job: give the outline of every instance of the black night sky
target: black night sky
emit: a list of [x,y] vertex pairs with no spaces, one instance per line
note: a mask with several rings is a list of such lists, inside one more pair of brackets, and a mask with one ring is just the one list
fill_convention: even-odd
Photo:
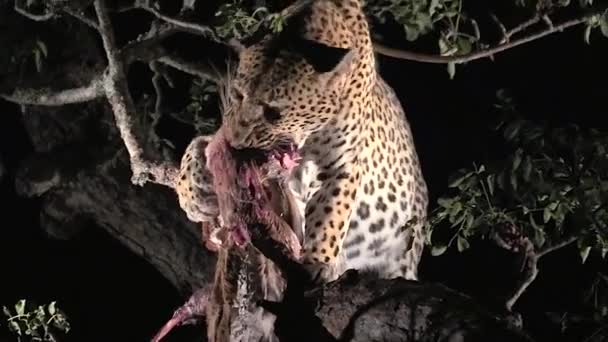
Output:
[[[499,138],[489,127],[499,114],[493,107],[498,89],[508,89],[524,117],[562,123],[573,123],[606,130],[608,82],[608,39],[597,32],[592,35],[590,46],[583,41],[583,27],[577,27],[496,55],[494,61],[485,59],[458,66],[455,79],[450,80],[444,65],[428,64],[379,57],[380,72],[397,93],[411,122],[424,173],[432,193],[432,204],[445,190],[449,174],[462,167],[469,167],[473,161],[500,158]],[[2,209],[0,244],[1,278],[0,305],[11,305],[21,298],[32,298],[41,303],[57,300],[70,319],[73,330],[64,341],[147,341],[183,300],[171,286],[155,269],[131,253],[99,228],[92,226],[70,241],[47,240],[39,225],[39,204],[37,200],[19,198],[15,193],[14,174],[21,160],[32,152],[18,106],[0,101],[0,155],[8,171],[0,186]],[[585,265],[580,265],[577,248],[567,248],[542,260],[540,276],[520,301],[517,309],[523,313],[526,326],[538,341],[556,341],[560,328],[547,322],[542,312],[574,309],[578,305],[580,292],[589,283],[594,271],[607,265],[597,256],[591,256]],[[518,274],[517,259],[493,246],[480,244],[465,253],[449,252],[440,257],[423,256],[421,280],[440,282],[490,303],[506,290]],[[384,33],[392,46],[403,46],[434,51],[434,46],[422,40],[413,45],[407,43],[396,29],[389,28]],[[176,329],[166,341],[185,341],[203,330],[197,326]],[[485,2],[478,2],[468,10],[476,17],[488,16]],[[0,341],[13,341],[13,337],[1,325]],[[578,341],[577,336],[570,336],[567,341]],[[496,9],[499,16],[510,14]]]

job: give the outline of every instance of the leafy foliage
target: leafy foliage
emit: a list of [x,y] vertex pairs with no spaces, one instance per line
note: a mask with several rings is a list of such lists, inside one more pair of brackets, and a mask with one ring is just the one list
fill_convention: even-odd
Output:
[[7,319],[9,330],[17,335],[18,341],[36,341],[53,342],[58,341],[57,336],[58,332],[67,333],[70,331],[70,325],[65,314],[59,309],[54,301],[45,306],[41,305],[33,308],[25,299],[20,299],[14,306],[13,311],[3,305],[3,311]]
[[216,26],[216,32],[219,37],[225,40],[234,39],[240,40],[250,35],[258,30],[262,26],[269,29],[273,32],[278,32],[282,30],[284,23],[283,19],[279,13],[272,13],[268,7],[262,5],[252,8],[245,5],[243,0],[231,0],[233,1],[222,4],[215,14],[222,24]]
[[[480,29],[476,20],[468,15],[463,8],[463,0],[369,0],[364,2],[366,14],[383,24],[389,21],[398,23],[403,29],[404,34],[407,40],[413,42],[424,36],[431,34],[436,35],[438,51],[441,56],[460,56],[465,55],[488,48],[488,42],[482,42]],[[280,14],[272,12],[268,1],[258,1],[255,7],[242,0],[234,0],[221,5],[216,13],[219,23],[215,28],[218,36],[222,39],[243,39],[258,30],[262,26],[275,32],[281,31],[284,25],[284,21]],[[577,9],[584,9],[593,5],[593,0],[581,0],[573,2],[569,0],[512,0],[513,6],[529,9],[531,13],[530,17],[540,17],[566,7]],[[590,17],[587,21],[584,36],[585,42],[590,43],[590,36],[594,29],[598,29],[608,38],[608,9],[603,14]],[[452,62],[447,64],[447,69],[450,79],[454,77],[456,69],[456,63]],[[507,41],[501,41],[501,45]]]
[[[557,244],[572,236],[576,236],[583,263],[592,250],[598,250],[604,258],[608,251],[608,163],[608,134],[592,129],[583,129],[575,125],[563,127],[551,127],[547,124],[539,124],[519,118],[508,121],[502,121],[497,127],[512,152],[506,158],[460,170],[450,178],[448,194],[438,200],[438,207],[432,212],[431,231],[445,223],[455,231],[448,243],[436,242],[432,250],[434,255],[439,255],[456,240],[458,250],[463,251],[469,247],[469,240],[476,236],[487,238],[497,233],[501,234],[514,229],[516,234],[529,239],[537,250]],[[511,108],[508,100],[500,106]]]

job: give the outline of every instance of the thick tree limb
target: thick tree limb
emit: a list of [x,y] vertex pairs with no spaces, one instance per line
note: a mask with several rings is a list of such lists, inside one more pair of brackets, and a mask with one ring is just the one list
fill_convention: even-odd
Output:
[[[374,50],[380,54],[394,58],[419,62],[441,64],[454,63],[458,64],[465,63],[479,59],[492,57],[496,54],[539,39],[557,32],[560,32],[566,29],[577,26],[586,22],[592,17],[602,12],[598,11],[598,13],[588,14],[581,17],[569,20],[557,25],[550,26],[545,29],[538,32],[512,41],[508,41],[493,47],[473,52],[465,55],[449,56],[443,56],[419,53],[397,49],[385,46],[379,43],[374,43]],[[526,22],[523,25],[531,26],[530,22]]]
[[[125,183],[124,178],[129,169],[126,163],[114,163],[110,160],[101,160],[99,164],[72,166],[77,171],[70,175],[64,171],[72,165],[64,163],[65,158],[60,158],[59,165],[54,162],[54,152],[43,158],[34,155],[21,166],[30,170],[20,173],[17,179],[17,188],[20,193],[38,197],[41,192],[30,192],[35,189],[41,190],[40,185],[44,185],[41,219],[41,225],[51,236],[64,239],[78,232],[79,224],[83,218],[93,222],[119,241],[133,253],[145,259],[163,275],[182,295],[186,296],[199,287],[210,282],[214,271],[216,258],[200,244],[200,233],[195,224],[189,222],[177,205],[172,193],[165,188],[157,187],[134,188]],[[50,188],[44,184],[54,184]],[[91,227],[90,222],[83,227]],[[72,161],[76,160],[71,153]],[[43,175],[50,177],[45,179]]]
[[406,280],[402,278],[389,279],[378,279],[375,275],[351,270],[344,274],[334,282],[327,284],[321,288],[306,292],[303,297],[287,295],[282,304],[264,303],[266,307],[278,316],[276,324],[277,334],[281,341],[321,341],[326,342],[349,341],[355,342],[384,341],[469,341],[532,342],[531,338],[506,322],[503,317],[481,307],[473,299],[441,285]]

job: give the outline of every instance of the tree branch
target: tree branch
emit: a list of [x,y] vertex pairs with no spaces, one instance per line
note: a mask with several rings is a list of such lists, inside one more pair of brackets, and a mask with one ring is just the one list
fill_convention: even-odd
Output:
[[176,56],[171,56],[167,55],[159,58],[158,61],[173,68],[188,74],[200,77],[211,81],[216,83],[220,81],[220,77],[219,73],[212,70],[206,65],[202,63],[197,63],[189,62],[183,59]]
[[67,7],[62,9],[63,11],[64,12],[82,22],[88,26],[98,31],[99,31],[99,28],[96,22],[86,17],[83,13],[79,13]]
[[[186,61],[176,56],[167,56],[167,52],[161,45],[161,41],[180,31],[170,24],[156,28],[145,34],[142,38],[132,42],[123,47],[120,52],[120,59],[126,68],[135,61],[149,62],[157,60],[162,63],[188,74],[218,82],[220,77],[217,72],[202,63],[194,63]],[[88,85],[71,89],[59,90],[52,90],[47,88],[39,89],[16,89],[10,94],[0,94],[0,98],[10,102],[26,105],[55,106],[86,102],[99,98],[105,94],[103,84],[106,73],[95,76]]]
[[527,238],[522,239],[521,244],[525,251],[526,263],[524,278],[521,280],[511,296],[507,300],[505,304],[507,310],[511,312],[514,305],[521,296],[537,277],[538,273],[538,262],[540,258],[549,253],[553,252],[569,245],[577,241],[578,237],[570,237],[550,246],[546,247],[537,252],[532,242]]
[[[441,64],[453,63],[460,64],[483,58],[489,58],[496,54],[536,40],[557,32],[579,25],[586,22],[592,17],[601,12],[599,11],[594,13],[585,15],[581,17],[569,20],[557,25],[550,26],[545,29],[513,41],[503,43],[490,48],[483,49],[478,51],[463,55],[449,56],[443,56],[419,53],[397,49],[385,46],[379,43],[374,43],[374,50],[380,54],[394,58],[419,62]],[[527,21],[519,26],[529,26],[532,24]],[[518,28],[514,33],[521,31]]]
[[35,14],[28,12],[25,8],[25,4],[26,0],[15,0],[14,6],[14,10],[18,13],[32,20],[37,21],[46,21],[54,17],[55,13],[51,12],[46,13],[42,14]]
[[104,95],[103,82],[103,77],[97,76],[86,86],[58,91],[54,91],[49,89],[15,89],[12,94],[0,94],[0,98],[10,102],[27,105],[54,106],[60,106],[68,104],[87,102],[100,97]]
[[550,253],[567,246],[577,241],[579,237],[572,236],[557,243],[551,246],[546,247],[540,250],[537,254],[540,257]]
[[178,171],[176,167],[170,163],[156,163],[148,161],[143,157],[144,151],[140,140],[136,136],[134,128],[135,121],[131,114],[137,112],[128,88],[124,67],[119,51],[116,46],[111,23],[104,0],[95,0],[94,5],[97,15],[104,48],[108,59],[108,66],[106,76],[103,83],[107,98],[113,110],[117,126],[130,158],[131,167],[133,175],[131,181],[137,185],[142,185],[149,181],[168,186],[173,188]]
[[115,9],[118,12],[124,12],[136,9],[140,9],[150,13],[159,19],[174,26],[181,31],[207,37],[217,42],[221,41],[217,36],[214,30],[208,26],[188,21],[181,18],[177,18],[166,15],[157,10],[148,4],[148,1],[137,1],[133,4],[119,7]]

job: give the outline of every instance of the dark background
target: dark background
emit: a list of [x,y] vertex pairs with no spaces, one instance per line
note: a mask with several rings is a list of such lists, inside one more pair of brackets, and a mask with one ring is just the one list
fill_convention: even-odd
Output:
[[[381,73],[398,94],[410,120],[433,201],[445,191],[448,175],[459,168],[470,166],[473,161],[500,158],[504,152],[499,145],[500,138],[489,127],[499,114],[493,107],[496,91],[503,88],[511,92],[521,113],[527,118],[548,120],[558,123],[577,123],[588,127],[605,128],[608,90],[608,39],[595,32],[591,38],[591,46],[584,43],[582,26],[498,54],[493,61],[485,59],[458,66],[455,79],[450,81],[444,65],[426,64],[379,57]],[[0,186],[2,206],[0,224],[0,305],[11,305],[21,298],[33,299],[42,304],[56,299],[69,317],[73,329],[65,341],[147,341],[183,300],[163,277],[143,260],[133,255],[99,228],[92,226],[70,242],[47,239],[39,226],[39,209],[37,200],[18,198],[14,190],[14,173],[20,162],[32,150],[17,106],[0,101],[0,154],[8,171]],[[593,253],[582,266],[576,248],[568,248],[542,259],[539,276],[515,308],[524,314],[525,325],[538,341],[559,341],[559,326],[549,323],[543,312],[576,310],[580,304],[581,291],[590,283],[595,270],[606,267],[606,263]],[[452,250],[440,257],[424,256],[420,278],[425,281],[437,281],[470,294],[489,304],[501,300],[518,275],[518,259],[490,245],[475,243],[472,250],[460,254]],[[178,341],[202,332],[201,326],[176,329],[166,341]],[[382,30],[386,40],[395,46],[410,46],[395,27]],[[486,17],[490,8],[483,2],[474,3],[468,10],[477,18]],[[413,45],[419,50],[435,51],[432,36]],[[14,340],[1,326],[0,341]],[[512,13],[494,6],[494,11],[506,18]],[[580,334],[560,338],[570,341],[581,341]]]

